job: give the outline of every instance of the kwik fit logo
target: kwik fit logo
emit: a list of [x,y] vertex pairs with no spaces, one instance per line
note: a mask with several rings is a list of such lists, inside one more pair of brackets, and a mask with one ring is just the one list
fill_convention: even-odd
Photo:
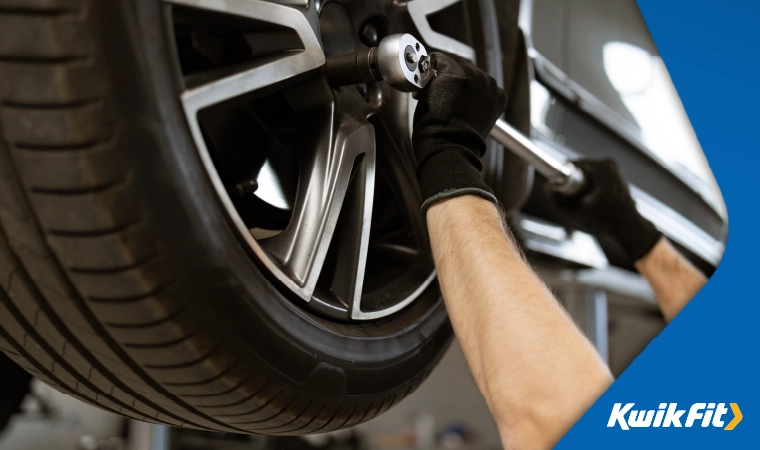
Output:
[[706,427],[722,428],[726,430],[733,430],[741,421],[743,417],[737,403],[730,403],[730,410],[733,414],[733,418],[729,422],[725,416],[729,411],[725,403],[694,403],[687,409],[678,409],[678,403],[660,403],[657,410],[634,410],[635,403],[614,403],[607,425],[610,428],[618,426],[623,430],[628,430],[632,428],[673,427],[677,428]]

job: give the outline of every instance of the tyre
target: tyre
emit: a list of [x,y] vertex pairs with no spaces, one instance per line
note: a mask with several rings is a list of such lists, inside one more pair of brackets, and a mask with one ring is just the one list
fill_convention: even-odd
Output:
[[413,98],[380,84],[332,89],[321,70],[325,55],[346,53],[392,33],[419,30],[430,46],[468,53],[490,68],[499,46],[493,1],[414,1],[415,7],[382,0],[328,1],[175,0],[0,0],[0,284],[0,347],[15,362],[54,388],[98,407],[138,420],[197,429],[286,435],[325,432],[354,425],[378,416],[415,389],[435,366],[453,336],[434,276],[409,139]]

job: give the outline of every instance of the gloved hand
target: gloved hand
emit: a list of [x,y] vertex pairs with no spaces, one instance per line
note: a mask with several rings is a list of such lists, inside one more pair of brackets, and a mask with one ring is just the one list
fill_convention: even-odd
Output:
[[469,194],[474,194],[498,203],[491,189],[484,183],[481,175],[482,165],[480,160],[487,148],[485,139],[498,118],[505,111],[507,96],[494,79],[463,58],[443,53],[432,53],[430,57],[431,69],[438,73],[421,92],[414,119],[413,146],[417,159],[417,173],[424,201],[421,209],[425,216],[428,206],[443,199]]
[[585,160],[574,161],[575,165],[583,171],[587,180],[587,187],[580,193],[573,196],[565,196],[550,189],[549,196],[551,204],[556,213],[564,217],[571,226],[592,235],[612,237],[626,252],[631,262],[635,262],[649,252],[663,235],[652,224],[638,213],[627,183],[622,177],[615,161],[611,159]]

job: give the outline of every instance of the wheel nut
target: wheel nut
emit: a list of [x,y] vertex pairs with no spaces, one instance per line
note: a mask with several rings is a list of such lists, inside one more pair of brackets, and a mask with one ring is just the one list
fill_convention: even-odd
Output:
[[379,33],[377,27],[374,22],[370,20],[363,25],[360,31],[360,37],[363,43],[369,47],[376,47],[379,42]]
[[420,70],[423,74],[424,73],[428,72],[429,68],[429,58],[425,57],[423,57],[420,62]]
[[258,187],[258,182],[255,180],[249,180],[242,183],[242,184],[241,188],[245,195],[252,195],[257,191]]
[[237,184],[231,192],[235,194],[240,197],[246,197],[253,196],[257,190],[259,186],[257,180],[248,180],[244,182]]

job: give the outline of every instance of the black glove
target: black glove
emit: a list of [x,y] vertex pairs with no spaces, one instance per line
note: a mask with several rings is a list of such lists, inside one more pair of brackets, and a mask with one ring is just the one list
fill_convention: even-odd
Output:
[[487,149],[485,139],[506,106],[507,96],[494,79],[463,58],[441,53],[432,53],[430,57],[431,69],[437,73],[418,97],[419,101],[414,118],[413,146],[417,159],[417,173],[424,201],[422,207],[423,216],[429,206],[440,200],[467,194],[478,195],[498,204],[492,190],[484,183],[480,173],[482,166],[480,159]]
[[635,262],[649,252],[663,235],[651,223],[640,215],[630,194],[628,185],[620,173],[615,161],[611,159],[602,160],[580,160],[573,163],[586,174],[587,185],[583,192],[572,196],[566,196],[551,190],[549,196],[553,209],[573,227],[598,237],[605,236],[613,238],[626,252],[631,262]]

